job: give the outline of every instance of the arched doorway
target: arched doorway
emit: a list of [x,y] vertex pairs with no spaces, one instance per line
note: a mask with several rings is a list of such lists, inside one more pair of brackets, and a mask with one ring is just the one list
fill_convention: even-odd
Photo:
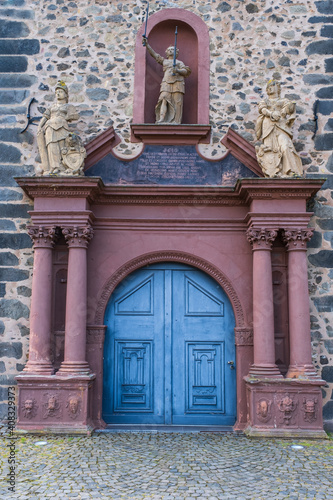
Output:
[[105,314],[106,333],[104,348],[103,417],[106,423],[119,424],[208,425],[234,425],[236,417],[236,382],[234,328],[235,320],[231,304],[226,294],[218,283],[204,272],[187,265],[170,262],[150,265],[132,272],[115,289],[109,301]]

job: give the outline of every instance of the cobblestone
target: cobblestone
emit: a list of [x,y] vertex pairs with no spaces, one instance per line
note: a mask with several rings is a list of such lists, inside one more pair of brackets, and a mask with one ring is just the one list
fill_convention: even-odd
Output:
[[[196,433],[117,432],[111,433],[95,434],[91,437],[50,436],[41,438],[48,443],[43,446],[36,446],[40,436],[16,437],[16,491],[11,493],[5,479],[0,486],[0,498],[13,500],[84,499],[104,498],[109,499],[136,499],[176,500],[189,499],[212,500],[283,500],[287,499],[304,500],[333,500],[332,474],[333,470],[333,440],[315,440],[310,441],[271,439],[249,439],[242,435],[209,433]],[[0,464],[3,477],[9,473],[7,439],[4,434],[1,444]],[[299,450],[292,449],[293,444],[300,444],[304,447]]]

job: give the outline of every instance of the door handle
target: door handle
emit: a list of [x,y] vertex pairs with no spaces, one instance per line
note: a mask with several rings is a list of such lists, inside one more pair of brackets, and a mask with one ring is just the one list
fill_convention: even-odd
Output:
[[235,369],[234,362],[235,361],[228,361],[227,364],[229,365],[230,369]]

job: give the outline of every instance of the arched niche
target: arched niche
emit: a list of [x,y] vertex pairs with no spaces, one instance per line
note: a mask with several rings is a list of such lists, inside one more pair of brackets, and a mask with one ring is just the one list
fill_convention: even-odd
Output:
[[[177,8],[160,10],[149,17],[147,31],[149,42],[155,51],[164,57],[166,48],[174,44],[175,27],[178,26],[178,36],[177,45],[179,49],[179,59],[191,68],[192,72],[186,80],[186,90],[184,99],[183,124],[209,124],[209,67],[210,61],[208,28],[201,18],[189,11]],[[155,123],[155,106],[157,102],[163,73],[162,67],[150,56],[142,45],[142,36],[144,32],[145,25],[143,24],[138,32],[136,40],[133,123]]]

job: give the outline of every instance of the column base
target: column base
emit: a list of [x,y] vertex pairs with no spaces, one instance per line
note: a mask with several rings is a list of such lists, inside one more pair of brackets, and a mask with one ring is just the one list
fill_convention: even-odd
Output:
[[54,374],[54,368],[51,362],[49,361],[28,361],[23,371],[27,373],[45,375],[50,375]]
[[63,361],[65,362],[62,362],[59,370],[57,373],[58,376],[67,376],[75,374],[81,374],[86,375],[90,373],[90,368],[88,363],[86,362],[85,362]]
[[289,365],[289,367],[288,371],[286,375],[286,378],[294,379],[297,378],[314,379],[316,380],[320,379],[313,365],[311,364],[307,364],[309,365]]
[[250,377],[246,377],[248,413],[248,422],[244,431],[248,436],[277,437],[295,437],[322,438],[326,437],[323,427],[322,410],[322,399],[321,386],[325,384],[323,380],[277,379],[254,379]]
[[276,365],[274,364],[263,364],[257,365],[253,364],[250,368],[249,372],[249,376],[251,377],[260,378],[278,378],[283,379],[283,377],[280,371]]
[[43,434],[79,434],[90,435],[95,427],[91,417],[91,399],[92,385],[96,374],[61,377],[57,375],[52,376],[23,374],[16,376],[18,388],[18,418],[16,428],[19,432],[24,432]]

